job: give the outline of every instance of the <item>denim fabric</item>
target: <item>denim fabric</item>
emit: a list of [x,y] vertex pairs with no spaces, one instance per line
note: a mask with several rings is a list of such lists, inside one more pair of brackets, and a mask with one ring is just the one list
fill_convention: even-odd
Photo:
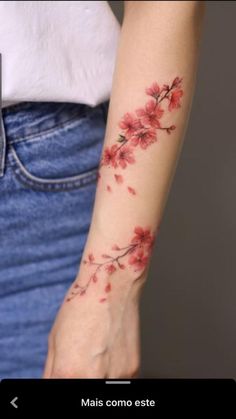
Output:
[[0,378],[36,378],[41,377],[47,350],[47,338],[57,312],[67,290],[77,274],[91,219],[96,187],[97,171],[103,143],[107,116],[108,102],[92,107],[82,104],[46,102],[24,102],[3,109],[1,120],[3,130],[0,139],[0,156],[3,171],[0,175],[0,362]]

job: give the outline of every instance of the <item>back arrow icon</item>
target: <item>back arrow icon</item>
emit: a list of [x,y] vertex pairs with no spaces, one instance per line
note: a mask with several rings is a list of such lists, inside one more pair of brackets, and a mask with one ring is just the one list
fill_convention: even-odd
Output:
[[13,407],[17,409],[18,408],[18,404],[17,406],[16,402],[18,399],[18,397],[16,397],[13,399],[12,400],[10,403]]

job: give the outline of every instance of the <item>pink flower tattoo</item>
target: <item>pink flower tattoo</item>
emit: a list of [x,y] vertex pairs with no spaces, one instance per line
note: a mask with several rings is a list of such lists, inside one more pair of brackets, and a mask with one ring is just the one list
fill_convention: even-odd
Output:
[[129,268],[136,272],[142,273],[148,265],[158,229],[157,229],[155,234],[149,229],[138,226],[134,228],[133,234],[128,244],[122,247],[117,244],[112,245],[109,253],[105,253],[101,254],[99,260],[95,259],[94,253],[90,252],[82,262],[88,267],[88,276],[85,282],[82,284],[80,280],[76,281],[66,301],[68,302],[77,296],[85,296],[91,286],[99,281],[104,281],[103,293],[105,294],[99,297],[99,301],[104,304],[107,300],[107,294],[112,291],[112,278],[115,272]]
[[[122,118],[118,125],[121,130],[115,144],[105,147],[101,157],[99,168],[98,180],[101,176],[100,172],[103,167],[111,168],[116,170],[120,169],[123,170],[136,163],[135,154],[135,149],[145,150],[158,141],[158,131],[164,131],[170,135],[177,127],[173,124],[164,127],[161,120],[166,112],[170,112],[181,107],[181,99],[183,95],[182,82],[183,78],[175,77],[171,84],[165,84],[161,86],[156,82],[144,90],[148,97],[149,95],[149,99],[144,106],[135,110],[135,112],[126,112]],[[117,184],[123,183],[123,177],[119,172],[114,175]],[[127,189],[130,193],[130,187],[135,193],[130,194],[137,195],[135,189],[129,186]]]

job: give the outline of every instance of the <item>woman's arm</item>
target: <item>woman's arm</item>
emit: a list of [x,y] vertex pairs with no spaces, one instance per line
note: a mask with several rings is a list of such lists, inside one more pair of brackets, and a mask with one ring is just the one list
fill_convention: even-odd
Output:
[[90,229],[78,275],[67,295],[56,320],[49,339],[49,350],[44,377],[129,377],[135,375],[139,365],[139,322],[138,308],[140,292],[147,276],[150,258],[160,224],[181,148],[192,102],[198,58],[199,44],[205,2],[195,1],[127,1],[114,73],[105,139],[101,159],[94,211]]

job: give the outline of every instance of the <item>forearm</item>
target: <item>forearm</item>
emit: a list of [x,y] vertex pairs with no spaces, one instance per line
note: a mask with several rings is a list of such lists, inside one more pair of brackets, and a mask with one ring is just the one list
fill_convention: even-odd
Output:
[[145,281],[155,237],[160,223],[181,147],[192,101],[197,63],[202,4],[193,2],[144,2],[127,2],[115,69],[105,138],[101,161],[95,203],[91,225],[78,274],[66,296],[55,321],[49,337],[49,349],[43,377],[60,378],[123,378],[136,376],[139,366],[140,353],[139,346],[139,315],[138,304],[140,292]]
[[[172,2],[147,1],[143,2],[126,2],[125,14],[116,61],[106,132],[102,154],[93,216],[80,270],[80,277],[87,278],[77,283],[69,296],[68,301],[77,294],[84,295],[88,292],[99,292],[99,302],[105,302],[111,289],[110,276],[118,273],[135,279],[142,275],[148,265],[154,241],[158,231],[183,141],[191,106],[195,83],[201,27],[203,14],[203,2]],[[96,291],[89,285],[93,283],[99,284]],[[102,276],[103,286],[98,278]]]

